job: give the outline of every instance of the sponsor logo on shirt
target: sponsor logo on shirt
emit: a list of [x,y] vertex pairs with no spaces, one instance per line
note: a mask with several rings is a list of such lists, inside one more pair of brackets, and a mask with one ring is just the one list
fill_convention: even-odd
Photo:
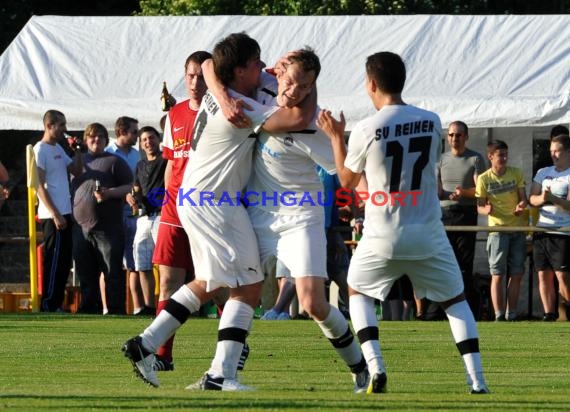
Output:
[[175,151],[173,154],[174,158],[186,158],[190,157],[190,150],[181,150],[179,151]]

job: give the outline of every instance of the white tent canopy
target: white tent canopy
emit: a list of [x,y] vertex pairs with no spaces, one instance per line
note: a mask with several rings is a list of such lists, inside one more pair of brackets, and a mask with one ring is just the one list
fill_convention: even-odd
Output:
[[42,114],[48,109],[59,109],[67,115],[68,128],[81,130],[90,122],[100,122],[111,128],[118,116],[125,115],[138,118],[141,125],[157,125],[161,116],[159,96],[164,79],[179,102],[185,98],[183,65],[186,57],[197,49],[211,50],[216,42],[232,32],[245,31],[260,43],[263,59],[269,66],[286,51],[306,46],[313,47],[321,59],[322,71],[318,80],[319,104],[336,112],[343,110],[348,120],[348,128],[374,111],[364,89],[364,63],[368,55],[383,50],[399,53],[405,61],[409,72],[403,100],[439,113],[444,124],[460,118],[473,127],[545,126],[570,121],[570,16],[472,16],[416,15],[412,16],[383,16],[271,17],[249,16],[153,17],[71,17],[49,16],[33,17],[0,57],[0,129],[42,130]]

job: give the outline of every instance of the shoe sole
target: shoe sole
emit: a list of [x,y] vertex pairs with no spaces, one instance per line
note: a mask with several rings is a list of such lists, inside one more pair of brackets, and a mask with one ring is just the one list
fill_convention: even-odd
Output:
[[238,386],[224,386],[224,382],[216,382],[213,380],[209,380],[203,377],[198,381],[185,387],[186,390],[194,391],[198,390],[203,391],[222,391],[229,392],[250,391],[254,391],[255,389],[251,387],[244,385],[239,384]]
[[[131,362],[133,369],[133,371],[137,377],[138,377],[146,383],[154,387],[159,387],[159,383],[154,383],[147,379],[144,375],[140,370],[136,363],[128,345],[128,343],[126,343],[122,348],[125,357]],[[141,354],[141,359],[142,357],[142,352]]]

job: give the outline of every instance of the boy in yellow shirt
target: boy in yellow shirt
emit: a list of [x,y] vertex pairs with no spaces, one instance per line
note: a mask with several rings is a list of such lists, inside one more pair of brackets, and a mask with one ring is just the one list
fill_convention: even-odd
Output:
[[[497,139],[487,144],[487,156],[491,163],[490,169],[478,176],[476,187],[477,208],[479,214],[488,216],[488,226],[528,226],[528,219],[525,210],[527,206],[527,199],[525,191],[525,183],[521,169],[515,167],[507,166],[508,156],[508,147],[506,143]],[[487,241],[487,249],[490,271],[492,276],[491,287],[491,295],[496,321],[515,320],[517,316],[517,305],[522,277],[524,272],[525,250],[525,232],[490,232]],[[507,298],[505,303],[504,283],[503,279],[509,275],[507,286]]]

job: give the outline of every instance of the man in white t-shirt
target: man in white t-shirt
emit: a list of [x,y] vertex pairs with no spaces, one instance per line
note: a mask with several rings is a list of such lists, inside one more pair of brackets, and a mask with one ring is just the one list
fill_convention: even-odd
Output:
[[35,154],[39,183],[37,191],[39,202],[37,214],[42,223],[43,237],[43,278],[41,294],[41,310],[48,312],[61,311],[64,298],[65,288],[72,264],[72,223],[71,218],[72,214],[71,199],[69,185],[69,172],[77,176],[81,171],[82,165],[80,151],[76,149],[73,161],[57,142],[65,141],[66,121],[64,114],[56,110],[48,110],[43,117],[44,132],[41,140],[35,144],[33,149]]
[[[316,170],[317,163],[331,173],[335,173],[335,164],[330,142],[326,135],[316,127],[315,121],[318,111],[312,107],[313,122],[304,130],[278,134],[261,131],[255,150],[253,172],[245,196],[249,204],[248,212],[259,243],[261,262],[265,273],[270,273],[278,258],[288,269],[295,282],[300,304],[316,322],[353,374],[356,392],[365,392],[368,385],[368,373],[365,360],[346,319],[338,309],[328,303],[325,294],[325,282],[328,278],[326,266],[326,242],[323,205],[324,199],[323,186]],[[320,70],[320,63],[317,55],[311,49],[303,49],[288,54],[284,72],[278,73],[277,78],[279,85],[275,105],[287,108],[294,107],[312,93],[316,93],[316,80]]]
[[[570,245],[570,233],[562,231],[556,231],[557,228],[570,226],[570,137],[566,134],[553,136],[550,145],[550,152],[553,165],[539,169],[533,179],[530,195],[530,204],[539,208],[539,214],[537,226],[552,230],[546,233],[536,232],[533,238],[533,256],[535,267],[538,273],[540,295],[544,311],[543,321],[555,321],[559,315],[565,315],[569,321],[570,307]],[[556,315],[556,306],[557,294],[554,278],[558,281],[559,295],[566,309],[566,313]]]
[[317,124],[331,137],[338,175],[343,187],[354,188],[365,172],[370,195],[365,207],[365,230],[350,263],[348,281],[351,290],[350,305],[351,320],[359,338],[372,377],[367,393],[385,392],[387,378],[379,342],[379,334],[373,299],[384,300],[396,280],[406,273],[411,280],[418,298],[426,297],[442,305],[448,317],[455,342],[463,360],[471,393],[489,393],[483,375],[476,322],[464,296],[461,273],[442,224],[435,165],[439,161],[442,129],[439,117],[434,113],[405,104],[401,96],[406,77],[405,65],[399,55],[389,52],[381,52],[369,56],[366,63],[366,88],[377,112],[357,124],[351,132],[347,154],[344,138],[345,116],[339,122],[327,111],[321,111]]
[[155,387],[160,384],[153,369],[155,350],[205,302],[211,299],[220,287],[230,287],[230,295],[220,319],[216,352],[210,368],[198,385],[191,385],[188,389],[239,391],[252,389],[237,382],[237,365],[253,318],[254,308],[258,305],[263,278],[255,235],[240,197],[250,175],[255,134],[262,127],[277,133],[302,126],[303,118],[295,116],[296,111],[285,111],[273,106],[263,106],[253,99],[260,82],[260,75],[263,64],[258,43],[242,32],[228,36],[217,44],[212,55],[216,75],[228,89],[230,95],[242,100],[252,109],[247,111],[251,124],[248,128],[238,129],[224,117],[219,102],[209,91],[204,97],[194,127],[190,157],[178,195],[177,204],[180,220],[189,237],[196,278],[173,294],[155,320],[141,335],[127,341],[123,348],[141,378]]

